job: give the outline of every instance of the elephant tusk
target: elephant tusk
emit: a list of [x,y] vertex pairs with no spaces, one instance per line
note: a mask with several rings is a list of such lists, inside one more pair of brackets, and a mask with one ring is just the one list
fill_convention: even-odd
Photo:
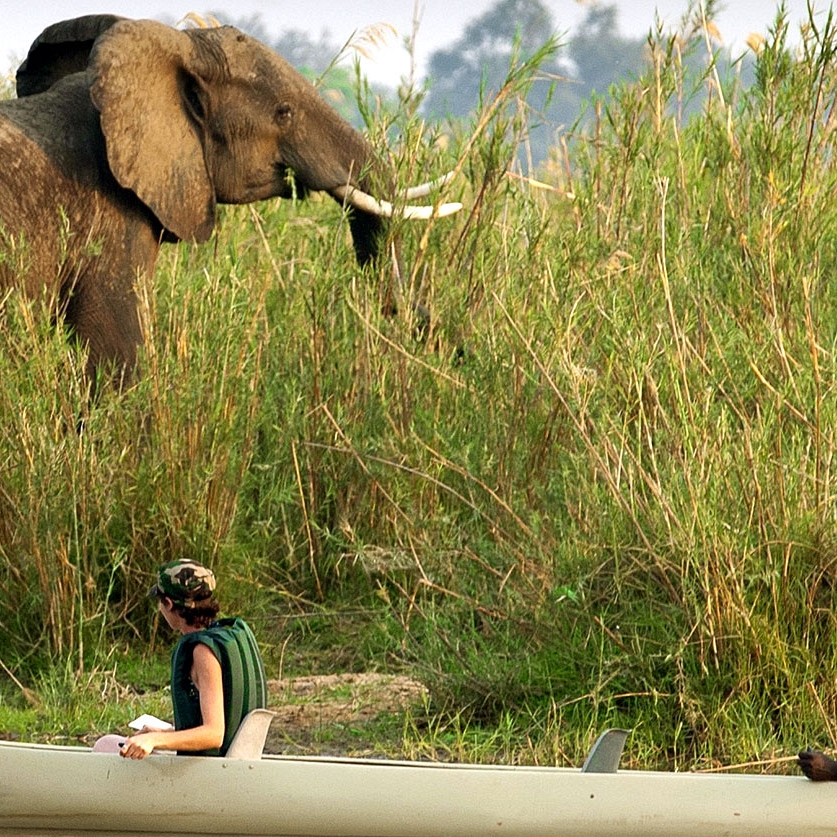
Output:
[[407,188],[404,193],[405,200],[413,200],[426,197],[435,190],[440,188],[450,182],[455,176],[455,172],[449,172],[439,178],[413,187]]
[[380,201],[364,192],[352,186],[338,186],[333,192],[335,197],[350,204],[358,210],[377,216],[390,218],[400,216],[410,220],[428,220],[435,217],[444,217],[455,213],[462,209],[462,204],[457,202],[441,204],[437,206],[421,206],[409,205],[397,208],[387,201]]
[[407,220],[428,220],[432,218],[445,217],[454,214],[463,208],[463,204],[458,202],[450,202],[434,206],[423,206],[407,205],[401,210],[392,210],[396,214],[402,214]]

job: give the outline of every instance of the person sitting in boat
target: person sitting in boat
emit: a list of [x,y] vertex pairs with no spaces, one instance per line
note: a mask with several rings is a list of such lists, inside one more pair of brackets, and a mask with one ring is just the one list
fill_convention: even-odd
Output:
[[[263,663],[254,635],[242,618],[217,619],[220,607],[215,597],[216,578],[209,568],[190,560],[177,560],[160,567],[148,595],[156,601],[160,612],[170,627],[182,634],[171,657],[171,689],[174,713],[174,728],[166,730],[144,728],[128,738],[114,737],[121,756],[133,759],[144,759],[154,750],[174,750],[181,754],[210,756],[225,755],[242,720],[252,709],[265,707],[267,699],[266,681]],[[93,749],[114,751],[114,742],[104,743],[101,739]]]

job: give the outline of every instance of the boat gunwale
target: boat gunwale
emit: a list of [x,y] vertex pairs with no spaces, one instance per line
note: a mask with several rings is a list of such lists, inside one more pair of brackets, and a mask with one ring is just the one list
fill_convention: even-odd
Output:
[[[354,756],[322,755],[274,754],[266,753],[261,758],[251,763],[310,764],[400,768],[438,770],[459,770],[463,771],[536,774],[547,773],[576,774],[594,777],[608,774],[583,773],[580,768],[543,765],[523,765],[395,759],[376,757],[368,758]],[[742,780],[800,780],[806,777],[782,774],[732,772],[728,770],[708,771],[671,771],[628,769],[620,768],[614,775],[682,778],[719,777],[734,778]],[[89,754],[99,758],[117,758],[118,754],[96,753],[91,748],[75,745],[64,745],[39,742],[0,741],[0,753],[5,749],[30,750],[58,754],[63,753],[75,755]],[[156,753],[154,758],[191,759],[207,761],[226,761],[220,757],[177,755],[173,753]]]

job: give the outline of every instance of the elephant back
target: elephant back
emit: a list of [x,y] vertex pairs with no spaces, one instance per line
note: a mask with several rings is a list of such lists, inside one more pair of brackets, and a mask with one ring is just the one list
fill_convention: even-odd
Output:
[[35,95],[46,91],[63,77],[86,69],[93,45],[98,37],[123,18],[108,13],[84,16],[56,23],[46,28],[31,45],[27,56],[16,72],[16,90],[18,98]]

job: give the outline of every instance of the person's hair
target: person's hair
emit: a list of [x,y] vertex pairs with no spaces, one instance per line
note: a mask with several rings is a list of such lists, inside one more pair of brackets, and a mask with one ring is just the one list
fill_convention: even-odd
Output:
[[219,603],[213,597],[199,606],[193,607],[189,607],[173,602],[175,612],[185,620],[186,624],[192,627],[206,628],[215,620],[221,608]]

